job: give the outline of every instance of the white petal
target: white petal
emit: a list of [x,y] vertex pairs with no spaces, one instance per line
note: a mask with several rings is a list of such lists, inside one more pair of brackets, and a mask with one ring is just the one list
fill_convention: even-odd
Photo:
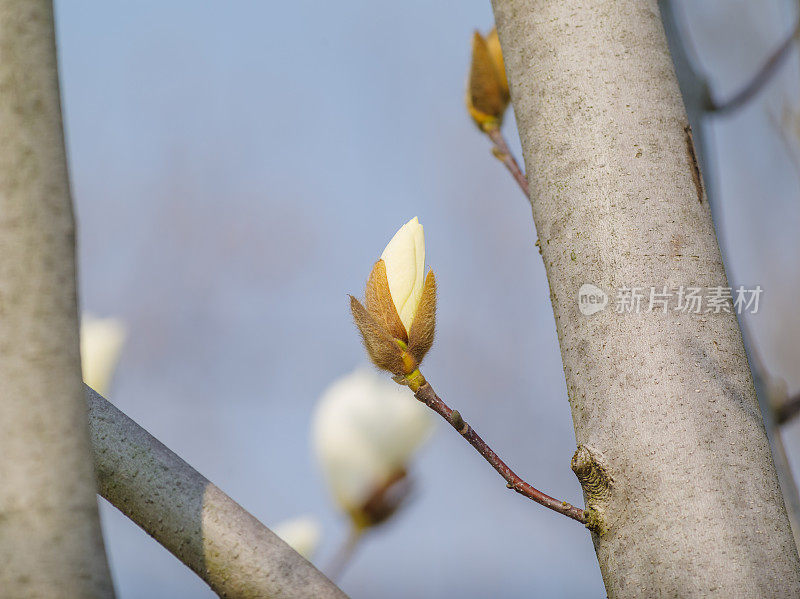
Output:
[[320,525],[316,519],[310,516],[302,516],[281,522],[272,527],[272,531],[285,542],[306,559],[310,559],[318,546],[321,535]]
[[313,439],[316,453],[335,500],[345,511],[361,508],[374,490],[384,484],[400,470],[406,468],[415,451],[431,432],[433,421],[428,409],[414,398],[410,391],[371,371],[359,370],[333,383],[324,394],[317,407],[313,427]]
[[425,248],[423,227],[419,224],[418,217],[414,218],[400,228],[389,243],[381,256],[386,266],[387,278],[391,295],[399,315],[406,329],[409,330],[419,300],[424,279]]
[[119,320],[112,318],[99,319],[86,314],[81,317],[80,336],[80,347],[83,379],[86,384],[103,396],[107,395],[109,388],[127,333],[125,325]]

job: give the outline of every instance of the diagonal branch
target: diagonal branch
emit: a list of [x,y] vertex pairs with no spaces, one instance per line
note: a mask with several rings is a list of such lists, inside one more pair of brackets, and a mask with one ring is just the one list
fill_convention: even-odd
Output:
[[115,506],[202,578],[221,597],[247,599],[264,597],[290,599],[313,597],[321,599],[346,599],[346,595],[315,568],[229,497],[127,416],[91,389],[86,387],[91,438],[100,493]]
[[463,419],[458,411],[454,411],[442,400],[438,396],[429,383],[425,382],[415,392],[415,397],[441,416],[471,444],[484,458],[506,481],[509,488],[541,505],[582,523],[587,525],[587,518],[583,510],[566,502],[560,501],[543,493],[532,486],[517,475]]

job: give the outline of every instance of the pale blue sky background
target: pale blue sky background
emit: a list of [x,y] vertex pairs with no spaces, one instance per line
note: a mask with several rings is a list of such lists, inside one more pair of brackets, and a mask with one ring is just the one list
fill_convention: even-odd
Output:
[[[569,465],[574,439],[546,282],[527,203],[462,109],[471,31],[493,24],[488,0],[452,3],[413,1],[280,2],[88,1],[55,2],[69,155],[80,230],[80,277],[83,308],[99,315],[125,319],[131,331],[110,399],[268,525],[303,513],[320,517],[326,535],[316,563],[324,567],[346,529],[327,496],[309,448],[308,431],[313,405],[328,383],[364,361],[347,307],[346,293],[361,292],[369,267],[398,226],[417,214],[425,227],[429,262],[436,270],[441,295],[437,341],[425,371],[437,388],[521,474],[544,490],[576,504],[583,500]],[[440,427],[416,464],[416,500],[388,526],[368,539],[340,584],[353,598],[450,597],[604,597],[591,542],[582,528],[507,491],[498,477],[452,432]],[[723,224],[736,282],[764,286],[763,313],[752,321],[763,353],[794,390],[800,388],[797,341],[800,337],[798,255],[798,170],[771,121],[799,97],[797,51],[778,78],[753,104],[735,115],[710,123]],[[737,90],[792,24],[791,1],[706,0],[686,9],[699,55],[721,95]],[[198,578],[114,509],[103,505],[105,532],[117,589],[122,599],[211,597]],[[792,455],[800,456],[797,424],[787,434]],[[518,147],[512,118],[505,131]]]

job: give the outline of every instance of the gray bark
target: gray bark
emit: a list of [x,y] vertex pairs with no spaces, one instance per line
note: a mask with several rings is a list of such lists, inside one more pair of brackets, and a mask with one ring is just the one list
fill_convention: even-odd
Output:
[[240,506],[127,416],[92,390],[86,386],[91,437],[100,492],[110,502],[195,572],[221,597],[244,599],[258,598],[297,599],[311,597],[322,599],[346,599],[346,595],[315,568]]
[[[575,0],[493,0],[531,189],[531,201],[549,283],[577,440],[581,449],[573,462],[598,531],[591,533],[609,597],[787,597],[800,595],[800,564],[780,490],[735,313],[686,314],[672,310],[626,314],[614,313],[614,295],[621,286],[728,287],[707,201],[697,169],[686,117],[655,0],[599,0],[588,3]],[[589,317],[579,313],[576,294],[583,283],[593,283],[610,294],[610,307]]]
[[49,0],[0,0],[0,594],[5,597],[111,597],[114,593],[105,557],[99,519],[80,370],[73,220],[61,119],[52,9]]

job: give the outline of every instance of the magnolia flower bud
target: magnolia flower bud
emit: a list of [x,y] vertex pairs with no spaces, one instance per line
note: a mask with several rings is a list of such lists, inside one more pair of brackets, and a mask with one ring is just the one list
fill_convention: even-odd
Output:
[[350,515],[355,525],[360,527],[373,525],[386,519],[399,507],[405,495],[402,490],[408,464],[416,450],[429,435],[433,425],[430,413],[424,405],[416,401],[408,390],[398,386],[370,371],[358,370],[333,383],[324,393],[316,409],[313,421],[312,438],[316,455],[334,499],[340,508]]
[[430,270],[425,277],[425,250],[423,229],[416,217],[398,230],[374,266],[367,282],[365,307],[351,295],[351,307],[356,325],[361,333],[368,353],[374,364],[399,376],[406,376],[415,371],[433,343],[435,324],[436,289],[434,273]]
[[125,325],[122,321],[112,318],[103,319],[84,314],[81,319],[80,330],[80,349],[83,381],[90,387],[103,396],[107,395],[114,372],[127,334]]
[[473,35],[472,57],[468,81],[466,100],[468,110],[475,123],[484,131],[499,127],[510,100],[509,88],[501,48],[495,28],[484,39],[477,30]]
[[273,532],[303,557],[308,560],[312,557],[318,546],[321,535],[320,525],[315,518],[308,516],[303,516],[280,522],[272,528]]

